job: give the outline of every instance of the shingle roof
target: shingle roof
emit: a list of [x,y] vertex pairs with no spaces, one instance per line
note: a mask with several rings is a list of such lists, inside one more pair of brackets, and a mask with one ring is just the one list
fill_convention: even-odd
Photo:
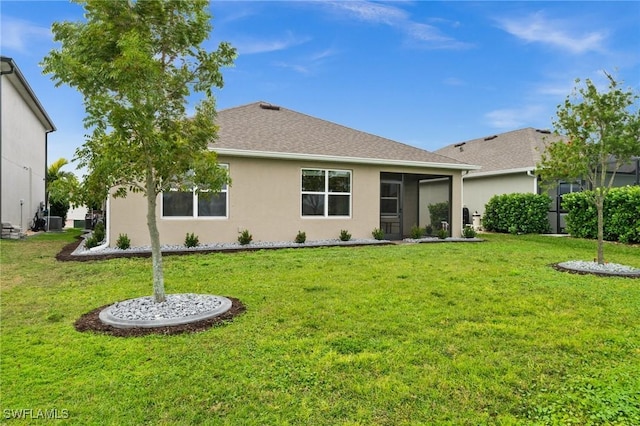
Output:
[[257,102],[219,111],[215,122],[219,125],[218,138],[212,146],[214,150],[232,149],[253,152],[260,152],[383,160],[419,162],[458,165],[457,169],[465,163],[424,150],[340,125],[281,107],[273,106],[265,102]]
[[472,171],[471,173],[497,172],[518,169],[535,168],[545,148],[545,144],[557,140],[562,137],[547,130],[539,130],[532,127],[513,131],[449,145],[435,151],[435,153],[453,158],[468,163],[480,165],[481,169]]

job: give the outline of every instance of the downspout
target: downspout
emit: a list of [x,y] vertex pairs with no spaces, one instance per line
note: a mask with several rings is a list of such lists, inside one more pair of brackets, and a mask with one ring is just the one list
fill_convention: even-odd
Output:
[[110,216],[111,218],[110,209],[110,195],[107,196],[105,211],[106,210],[105,233],[105,241],[103,244],[90,248],[90,251],[95,251],[105,249],[109,247],[110,239],[109,237],[110,233]]
[[[14,67],[10,59],[6,58],[2,57],[2,62],[8,64],[10,69],[7,71],[2,71],[0,67],[0,75],[10,74],[14,72]],[[0,159],[2,152],[2,131],[1,133],[2,125],[2,117],[1,119],[2,114],[0,112]],[[2,221],[2,201],[0,196],[0,221]],[[2,186],[2,176],[1,178],[2,173],[0,173],[0,189]],[[0,83],[0,98],[1,96],[1,91],[2,91],[1,87],[2,83]],[[5,60],[5,59],[9,59],[10,60]]]
[[534,170],[530,170],[526,172],[527,174],[527,176],[534,178],[533,181],[533,192],[534,194],[538,194],[538,186],[537,177],[534,173],[533,175]]

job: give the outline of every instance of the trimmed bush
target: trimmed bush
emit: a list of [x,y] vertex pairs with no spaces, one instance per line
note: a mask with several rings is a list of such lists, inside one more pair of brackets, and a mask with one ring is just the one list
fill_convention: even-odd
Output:
[[384,232],[382,229],[378,228],[374,228],[373,232],[372,230],[372,235],[374,239],[379,240],[383,240],[384,238]]
[[491,198],[485,207],[485,213],[483,219],[483,226],[486,230],[496,232],[518,234],[545,233],[549,232],[548,210],[551,199],[546,195],[540,195],[528,193],[514,193],[510,194],[497,195]]
[[[604,218],[604,239],[610,241],[618,241],[624,243],[640,243],[640,186],[627,186],[626,187],[612,188],[605,199],[603,212]],[[575,238],[597,239],[597,209],[590,201],[593,194],[592,190],[567,194],[563,196],[563,208],[569,211],[566,218],[567,226],[566,231]]]
[[249,231],[246,229],[242,231],[238,237],[238,242],[242,245],[247,245],[251,243],[253,238]]
[[119,236],[116,242],[116,247],[117,247],[122,250],[126,250],[130,248],[130,240],[127,234],[119,234]]
[[92,235],[85,239],[85,248],[89,249],[94,247],[98,246],[99,242],[93,233]]
[[199,238],[193,233],[187,233],[185,238],[185,242],[184,245],[189,248],[197,247],[199,244]]
[[425,232],[426,231],[422,228],[416,225],[415,225],[411,228],[410,233],[410,235],[412,239],[419,239],[423,237]]
[[462,234],[464,238],[475,238],[477,234],[477,233],[473,227],[466,225],[462,230]]
[[351,238],[351,234],[346,230],[341,230],[340,233],[339,239],[342,241],[349,241]]
[[92,235],[96,240],[98,243],[101,242],[105,239],[106,235],[105,230],[105,226],[103,222],[98,222],[95,226]]
[[295,242],[299,244],[302,244],[306,242],[306,233],[303,231],[298,231],[298,232],[295,238]]

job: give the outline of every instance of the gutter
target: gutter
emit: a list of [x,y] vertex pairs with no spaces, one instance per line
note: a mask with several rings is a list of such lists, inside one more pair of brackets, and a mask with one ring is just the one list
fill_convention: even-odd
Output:
[[522,168],[518,168],[502,170],[491,171],[485,172],[471,173],[462,177],[465,179],[469,179],[485,177],[503,175],[508,174],[521,173],[526,172],[528,175],[533,177],[534,175],[528,173],[533,173],[536,169],[533,167],[524,167]]
[[458,170],[476,170],[481,167],[462,163],[438,163],[421,161],[401,160],[371,158],[353,157],[340,157],[328,155],[262,151],[243,150],[226,148],[215,148],[208,148],[220,155],[243,157],[291,160],[320,161],[324,162],[345,163],[394,166],[416,167],[425,168],[423,167],[440,168]]

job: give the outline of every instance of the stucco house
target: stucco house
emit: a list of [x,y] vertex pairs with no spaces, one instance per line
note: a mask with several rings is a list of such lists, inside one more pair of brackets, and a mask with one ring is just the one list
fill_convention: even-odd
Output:
[[[166,192],[160,196],[157,214],[162,244],[182,244],[187,233],[195,233],[201,242],[236,242],[240,231],[247,229],[256,241],[293,241],[298,231],[305,231],[308,240],[337,238],[342,230],[348,230],[354,238],[370,238],[374,228],[381,228],[388,239],[399,239],[407,235],[413,225],[423,226],[421,211],[431,201],[419,191],[420,183],[435,181],[446,184],[447,198],[450,202],[449,221],[452,236],[460,236],[462,203],[461,180],[462,173],[476,168],[460,161],[264,102],[257,102],[217,112],[218,138],[210,148],[217,153],[219,163],[228,169],[232,183],[215,197],[199,198],[197,192]],[[108,244],[113,245],[119,234],[127,234],[134,246],[150,244],[145,220],[146,208],[144,197],[131,193],[125,198],[109,199],[107,221]]]
[[45,200],[45,181],[47,165],[47,144],[48,134],[56,130],[55,126],[15,62],[12,58],[1,56],[0,91],[1,103],[0,123],[1,183],[0,208],[1,222],[25,231],[39,207]]
[[[548,130],[526,128],[449,145],[435,151],[435,153],[480,166],[480,168],[463,174],[463,204],[472,213],[477,212],[483,216],[486,203],[495,195],[514,193],[529,193],[540,194],[546,191],[540,187],[535,170],[547,143],[559,140],[560,136]],[[564,232],[565,224],[564,219],[566,212],[561,207],[562,196],[567,193],[585,190],[586,183],[579,181],[575,182],[559,182],[556,188],[547,193],[552,199],[549,210],[549,221],[551,230],[554,234]],[[614,185],[619,186],[638,183],[638,159],[625,166],[617,173]]]

